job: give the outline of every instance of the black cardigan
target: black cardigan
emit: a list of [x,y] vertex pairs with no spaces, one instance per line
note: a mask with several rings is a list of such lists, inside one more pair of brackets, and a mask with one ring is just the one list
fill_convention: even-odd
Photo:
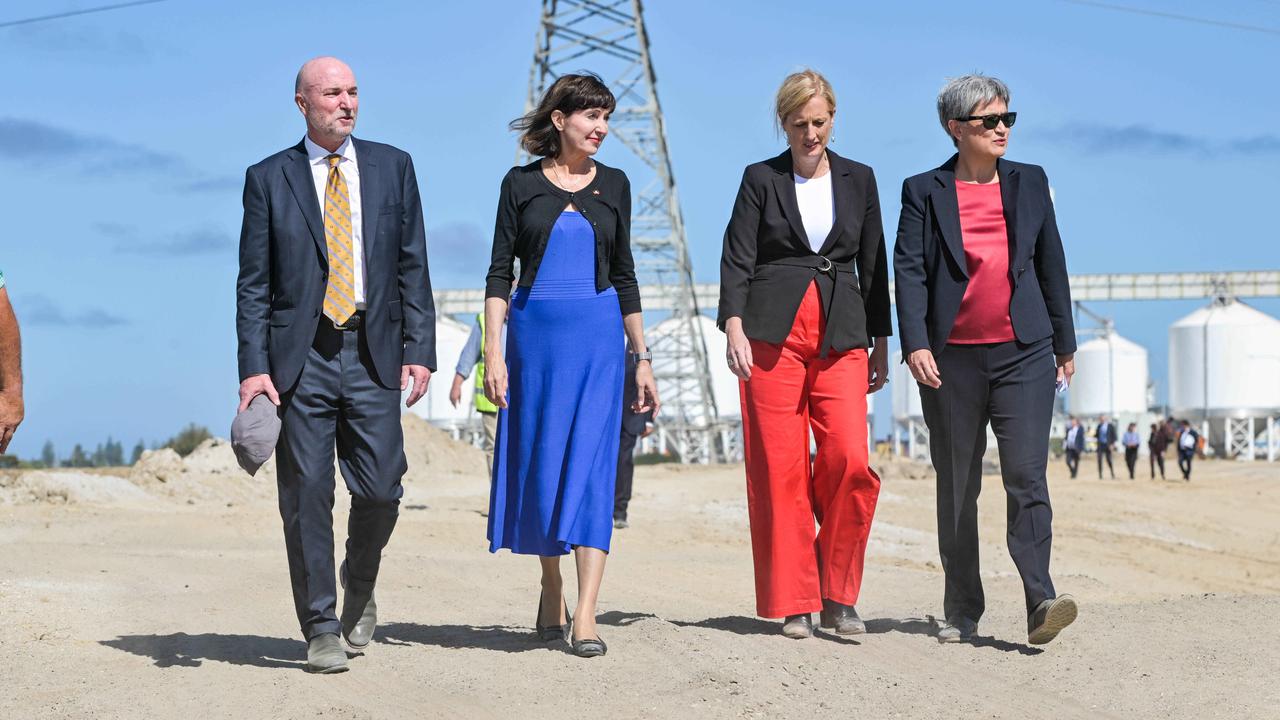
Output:
[[871,338],[891,336],[892,330],[886,251],[876,183],[872,168],[827,151],[832,176],[835,210],[834,226],[817,254],[811,248],[802,224],[795,188],[792,155],[788,149],[778,156],[746,167],[724,239],[718,324],[723,331],[728,317],[741,317],[746,336],[771,343],[782,343],[790,333],[797,311],[810,284],[817,280],[827,321],[822,351],[869,347]]
[[596,162],[596,177],[583,189],[570,193],[554,185],[542,172],[540,159],[524,166],[513,167],[502,180],[494,234],[491,265],[487,276],[485,297],[509,298],[514,272],[514,259],[519,258],[521,265],[519,287],[532,287],[553,226],[568,203],[572,203],[592,225],[595,236],[596,291],[600,292],[611,286],[617,291],[621,312],[625,315],[641,311],[640,295],[630,247],[631,191],[629,180],[622,171]]

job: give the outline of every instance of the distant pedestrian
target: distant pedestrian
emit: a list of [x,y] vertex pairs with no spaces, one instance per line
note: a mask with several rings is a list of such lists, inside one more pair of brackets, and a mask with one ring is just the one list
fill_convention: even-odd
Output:
[[21,366],[21,347],[19,327],[16,316],[10,303],[3,273],[0,270],[0,455],[5,452],[18,426],[23,421],[24,413],[23,388]]
[[1164,423],[1152,423],[1148,440],[1149,458],[1151,479],[1155,479],[1156,468],[1158,464],[1161,479],[1165,479],[1164,455],[1170,441],[1170,436]]
[[1114,424],[1107,415],[1102,415],[1095,431],[1096,449],[1099,479],[1103,479],[1102,469],[1104,458],[1112,480],[1115,479],[1112,457],[1112,450],[1117,440],[1117,434]]
[[627,511],[631,497],[634,473],[634,452],[638,440],[651,434],[654,428],[652,410],[636,413],[634,406],[637,395],[635,381],[636,363],[628,360],[627,379],[624,385],[624,397],[613,515],[614,529],[623,529],[629,527]]
[[1075,416],[1071,416],[1064,443],[1064,452],[1071,479],[1077,477],[1080,457],[1085,448],[1085,431]]
[[[486,456],[487,470],[487,477],[492,477],[492,466],[496,435],[498,407],[487,398],[484,393],[485,361],[485,317],[483,312],[477,314],[470,334],[457,362],[454,379],[450,390],[449,399],[453,407],[458,407],[461,401],[463,384],[475,369],[475,378],[473,396],[473,404],[481,420],[483,435],[482,448]],[[506,342],[506,324],[505,319],[500,339],[504,347]]]
[[1178,436],[1177,452],[1179,467],[1185,480],[1190,481],[1193,459],[1197,451],[1200,437],[1199,433],[1191,427],[1190,422],[1184,419],[1180,423],[1180,430]]
[[1137,423],[1129,423],[1121,441],[1124,448],[1126,464],[1131,481],[1135,479],[1135,471],[1141,440],[1140,435],[1136,432]]

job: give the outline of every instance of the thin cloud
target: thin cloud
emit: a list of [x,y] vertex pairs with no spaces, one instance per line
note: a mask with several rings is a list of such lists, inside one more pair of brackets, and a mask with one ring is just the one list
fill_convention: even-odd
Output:
[[1148,153],[1213,156],[1218,155],[1243,155],[1280,154],[1280,135],[1263,135],[1247,138],[1219,140],[1204,136],[1160,130],[1138,125],[1115,127],[1080,124],[1035,132],[1035,137],[1045,141],[1062,144],[1085,154]]
[[24,324],[55,327],[94,329],[102,329],[127,325],[130,321],[99,308],[76,311],[66,310],[44,295],[30,295],[14,300],[15,310]]
[[91,27],[50,24],[46,25],[35,25],[3,31],[5,44],[25,51],[63,60],[70,58],[91,59],[96,63],[124,63],[148,61],[155,57],[156,46],[154,40],[148,40],[136,33],[122,30],[112,31]]
[[483,284],[484,277],[487,272],[491,255],[491,238],[475,223],[453,223],[427,229],[426,237],[432,282],[434,287],[477,287]]
[[140,145],[121,142],[105,137],[87,135],[42,122],[10,117],[0,117],[0,162],[11,162],[30,167],[57,165],[73,168],[85,175],[96,178],[126,176],[149,176],[169,189],[182,193],[212,192],[225,189],[225,178],[203,175],[178,155],[154,150]]
[[229,234],[214,228],[196,228],[176,233],[160,239],[146,239],[132,226],[103,222],[94,224],[95,230],[107,237],[116,240],[114,250],[120,254],[166,259],[172,259],[221,254],[234,250],[235,242]]

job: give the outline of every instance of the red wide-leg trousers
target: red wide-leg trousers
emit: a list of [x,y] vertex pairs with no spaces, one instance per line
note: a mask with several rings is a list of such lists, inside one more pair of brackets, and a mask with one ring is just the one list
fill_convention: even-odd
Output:
[[[860,590],[866,546],[881,482],[869,466],[867,414],[868,362],[867,350],[829,351],[826,358],[819,357],[824,323],[816,285],[810,285],[787,338],[781,345],[752,340],[753,366],[750,380],[740,382],[748,497],[758,616],[773,618],[820,611],[823,598],[847,605],[856,605]],[[816,441],[816,456],[810,461],[809,428]]]

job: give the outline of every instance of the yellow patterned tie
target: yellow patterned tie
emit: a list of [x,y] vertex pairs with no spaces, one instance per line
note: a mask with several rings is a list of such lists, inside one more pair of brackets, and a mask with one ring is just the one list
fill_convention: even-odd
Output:
[[337,325],[344,325],[356,311],[354,278],[355,274],[353,231],[348,187],[338,167],[342,156],[332,153],[326,158],[330,167],[326,184],[324,215],[325,233],[329,265],[328,281],[324,301],[324,314]]

